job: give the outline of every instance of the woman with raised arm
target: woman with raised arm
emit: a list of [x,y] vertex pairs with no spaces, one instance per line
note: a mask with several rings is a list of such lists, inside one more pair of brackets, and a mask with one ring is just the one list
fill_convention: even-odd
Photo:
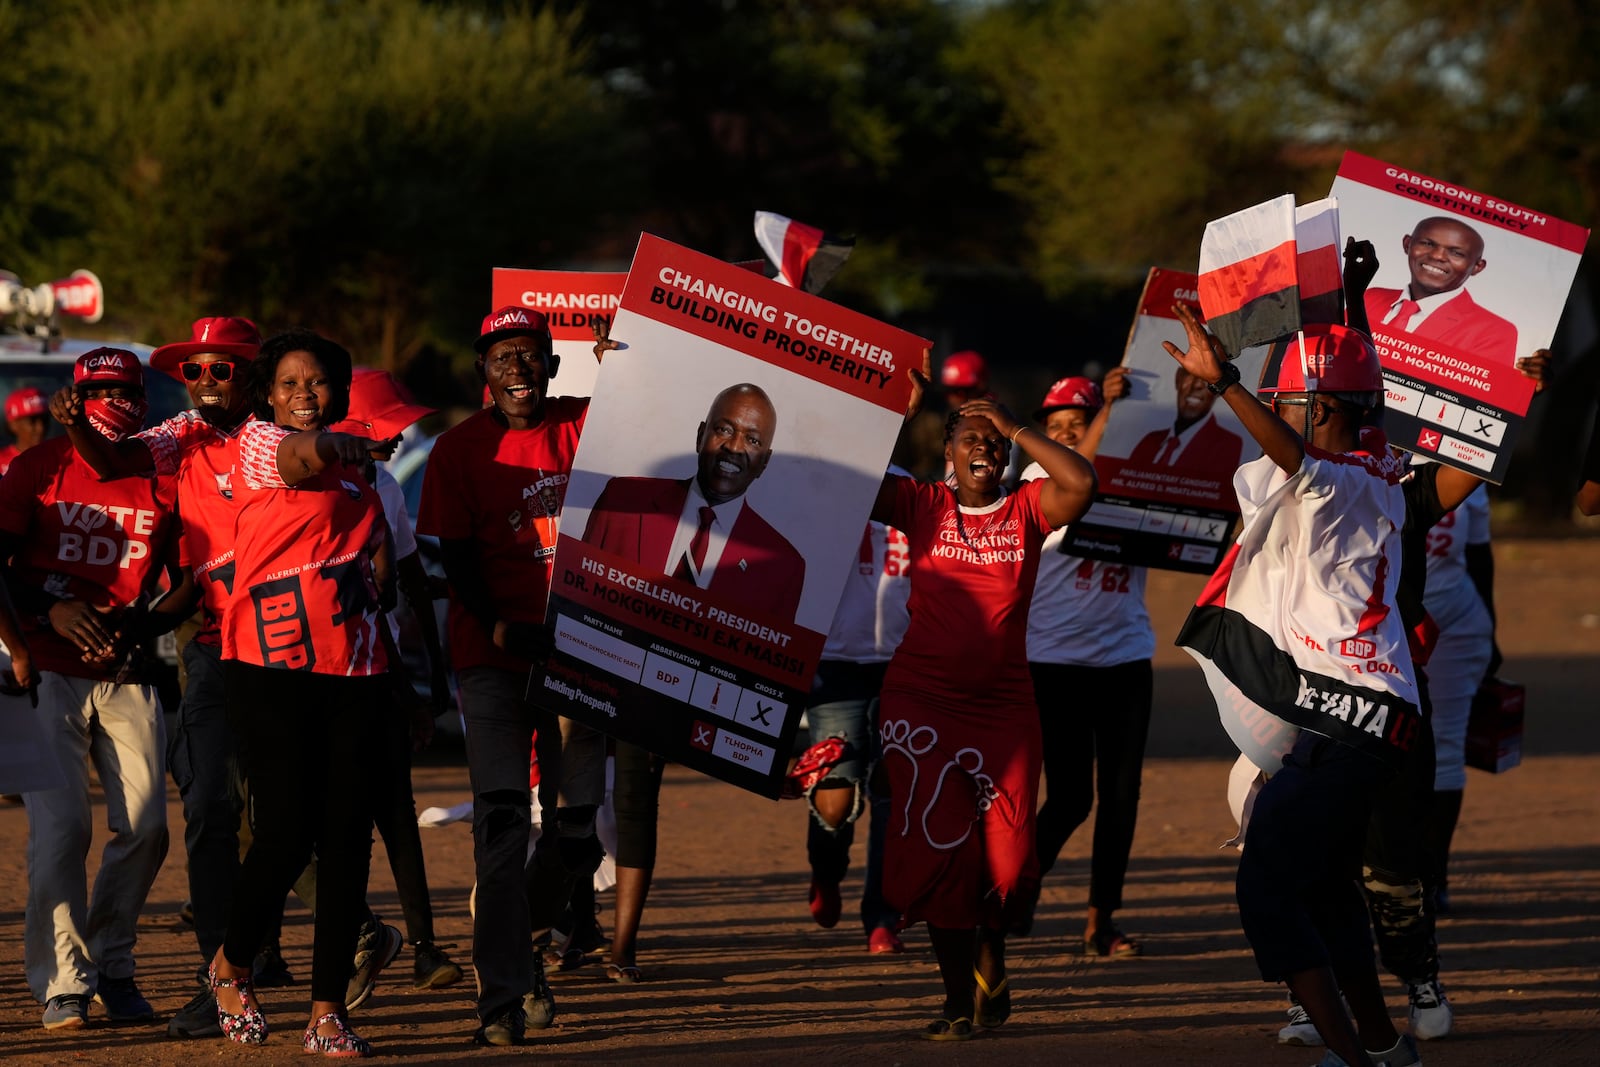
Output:
[[[944,454],[953,471],[947,482],[930,484],[891,474],[883,483],[871,518],[905,532],[910,544],[910,627],[889,665],[881,697],[880,730],[891,795],[883,896],[910,923],[926,921],[945,987],[944,1008],[923,1034],[930,1040],[964,1040],[978,1027],[998,1027],[1011,1013],[1004,957],[1004,934],[1025,922],[1039,888],[1034,825],[1041,760],[1040,726],[1026,655],[1027,618],[1042,542],[1050,531],[1082,516],[1091,502],[1097,481],[1089,462],[1021,423],[991,397],[969,401],[949,416]],[[1008,492],[1001,482],[1015,446],[1046,475]],[[914,372],[914,415],[926,378]]]

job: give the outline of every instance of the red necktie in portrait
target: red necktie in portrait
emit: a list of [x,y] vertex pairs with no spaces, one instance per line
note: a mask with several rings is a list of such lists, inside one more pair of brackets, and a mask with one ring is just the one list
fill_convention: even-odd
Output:
[[1389,322],[1384,324],[1401,330],[1408,330],[1411,319],[1420,309],[1419,303],[1406,297],[1400,301],[1398,309]]
[[1168,439],[1162,451],[1158,457],[1156,466],[1170,466],[1180,443],[1178,435],[1172,435]]
[[[684,581],[694,582],[698,574],[703,570],[709,543],[711,526],[716,514],[710,506],[701,506],[698,513],[699,521],[697,529],[690,543],[687,555],[680,563],[676,577]],[[692,559],[692,571],[690,565]]]

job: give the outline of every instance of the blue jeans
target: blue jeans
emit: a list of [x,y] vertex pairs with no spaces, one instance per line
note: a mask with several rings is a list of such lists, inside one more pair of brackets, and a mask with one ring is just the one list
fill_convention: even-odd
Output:
[[196,937],[203,962],[209,963],[224,941],[232,889],[239,867],[239,831],[243,806],[235,740],[227,718],[219,647],[189,640],[182,651],[187,680],[167,754],[168,766],[182,800],[185,822],[184,838],[188,857],[188,882]]
[[860,913],[864,931],[869,934],[878,927],[894,927],[900,918],[883,900],[881,890],[884,841],[888,820],[889,799],[886,788],[872,789],[868,777],[880,754],[877,725],[878,694],[886,665],[826,660],[819,665],[818,683],[807,711],[810,736],[814,743],[832,735],[845,739],[845,756],[815,788],[819,790],[850,788],[856,796],[845,822],[830,828],[817,813],[812,795],[806,798],[812,816],[808,825],[807,849],[814,879],[825,884],[839,884],[848,870],[855,821],[866,807],[871,806],[865,879]]

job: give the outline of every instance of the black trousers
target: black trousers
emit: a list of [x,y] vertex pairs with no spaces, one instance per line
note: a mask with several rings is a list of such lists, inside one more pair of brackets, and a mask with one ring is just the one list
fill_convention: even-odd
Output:
[[374,806],[374,822],[384,842],[403,915],[409,943],[434,940],[434,924],[411,778],[411,728],[406,716],[398,706],[385,712],[380,728],[384,747],[378,793]]
[[1036,837],[1041,876],[1050,870],[1063,847],[1099,799],[1093,836],[1089,906],[1105,910],[1119,909],[1136,823],[1153,696],[1152,662],[1142,660],[1105,667],[1030,663],[1041,722],[1047,800],[1037,814]]
[[238,744],[254,838],[238,872],[223,948],[228,962],[247,968],[281,911],[286,894],[315,853],[318,860],[318,900],[315,917],[311,994],[314,1001],[343,1002],[361,923],[367,914],[365,899],[370,861],[380,717],[387,707],[388,681],[381,676],[356,678],[265,668],[236,661],[224,661],[223,672],[230,725]]

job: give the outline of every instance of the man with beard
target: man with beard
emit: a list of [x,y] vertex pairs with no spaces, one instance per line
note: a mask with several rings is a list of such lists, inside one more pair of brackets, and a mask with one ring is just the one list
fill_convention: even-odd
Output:
[[696,434],[697,472],[690,479],[612,478],[591,510],[583,541],[598,548],[634,560],[728,598],[737,606],[759,611],[792,623],[804,584],[805,561],[799,552],[743,499],[770,460],[777,417],[771,401],[760,387],[745,382],[718,392]]

